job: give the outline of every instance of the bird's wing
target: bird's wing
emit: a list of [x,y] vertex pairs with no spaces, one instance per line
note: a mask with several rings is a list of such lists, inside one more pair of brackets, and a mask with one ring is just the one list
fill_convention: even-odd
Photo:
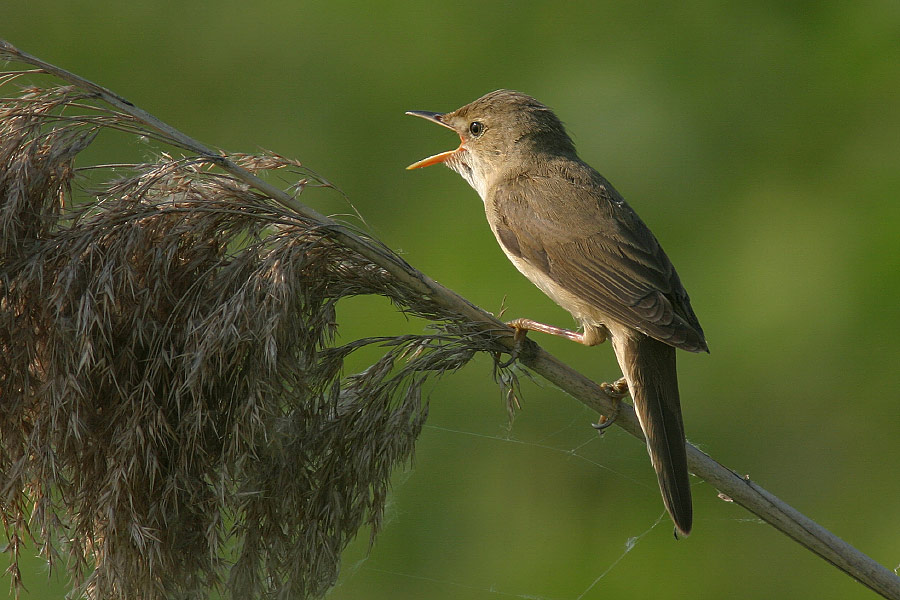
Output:
[[[600,176],[594,173],[589,179],[556,175],[547,177],[521,176],[495,188],[487,210],[494,211],[492,220],[498,240],[510,254],[526,261],[556,283],[605,316],[670,345],[692,351],[706,351],[707,347],[701,327],[690,305],[689,299],[672,264],[649,229],[613,188]],[[547,198],[565,197],[567,202],[547,202]]]

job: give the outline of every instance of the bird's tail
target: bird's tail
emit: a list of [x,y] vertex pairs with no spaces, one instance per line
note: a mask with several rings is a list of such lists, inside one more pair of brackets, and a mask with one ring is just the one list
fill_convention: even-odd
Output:
[[686,456],[684,431],[677,380],[675,348],[640,333],[634,332],[629,335],[614,338],[613,342],[618,360],[628,383],[636,412],[645,436],[651,461],[656,472],[664,503],[679,532],[685,536],[689,534],[692,526],[692,507],[690,485]]

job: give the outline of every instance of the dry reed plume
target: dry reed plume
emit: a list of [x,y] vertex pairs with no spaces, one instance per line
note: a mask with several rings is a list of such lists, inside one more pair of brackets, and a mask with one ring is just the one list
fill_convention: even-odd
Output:
[[[296,214],[201,158],[173,158],[161,152],[156,163],[115,167],[128,175],[109,182],[91,198],[71,193],[81,171],[74,166],[76,155],[107,127],[175,144],[73,87],[17,87],[38,71],[0,73],[0,214],[0,510],[13,561],[10,571],[17,591],[22,583],[16,560],[23,545],[32,541],[52,564],[61,558],[79,591],[92,598],[201,598],[213,591],[234,597],[321,597],[336,579],[341,551],[365,524],[377,532],[393,467],[409,460],[428,408],[420,392],[425,378],[463,366],[478,350],[497,351],[490,337],[392,277],[387,271],[335,240],[329,227]],[[336,347],[335,304],[344,297],[372,293],[387,297],[400,309],[440,324],[433,334],[362,340]],[[278,170],[301,178],[294,190],[322,183],[297,162],[267,154],[228,156],[249,171]],[[357,347],[383,344],[385,357],[361,374],[342,378],[342,360]]]

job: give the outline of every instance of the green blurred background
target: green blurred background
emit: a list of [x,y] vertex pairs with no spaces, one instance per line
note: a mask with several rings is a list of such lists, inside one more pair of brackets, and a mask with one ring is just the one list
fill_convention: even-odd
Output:
[[[891,569],[900,565],[900,236],[900,5],[894,0],[847,2],[486,2],[162,2],[6,0],[0,8],[0,36],[37,56],[99,82],[203,142],[233,151],[271,150],[299,159],[344,190],[307,190],[301,199],[325,214],[363,214],[366,228],[428,274],[488,310],[529,317],[569,326],[573,321],[510,266],[487,228],[479,198],[458,176],[441,167],[405,173],[406,164],[457,144],[452,133],[403,115],[405,109],[448,111],[500,86],[525,91],[553,107],[568,125],[583,158],[607,176],[653,229],[681,274],[710,342],[711,355],[679,354],[687,437],[714,458],[753,479]],[[510,426],[486,356],[430,385],[431,411],[412,469],[397,473],[383,531],[368,556],[366,532],[349,548],[333,599],[666,598],[872,598],[871,592],[696,481],[694,534],[676,543],[642,444],[615,429],[600,439],[588,424],[597,416],[549,385],[526,381],[522,411]],[[340,308],[343,337],[422,330],[424,323],[406,321],[379,299],[358,299]],[[535,335],[551,352],[600,381],[619,377],[609,345],[590,348]],[[60,598],[65,583],[34,560],[24,598]],[[89,160],[121,160],[120,138],[97,142]],[[129,141],[125,159],[149,158],[148,148]]]

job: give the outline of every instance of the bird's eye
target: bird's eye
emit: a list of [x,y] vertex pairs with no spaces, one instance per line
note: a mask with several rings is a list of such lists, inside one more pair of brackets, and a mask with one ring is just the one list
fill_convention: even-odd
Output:
[[472,121],[469,126],[469,130],[473,137],[477,137],[481,135],[484,130],[484,124],[478,121]]

